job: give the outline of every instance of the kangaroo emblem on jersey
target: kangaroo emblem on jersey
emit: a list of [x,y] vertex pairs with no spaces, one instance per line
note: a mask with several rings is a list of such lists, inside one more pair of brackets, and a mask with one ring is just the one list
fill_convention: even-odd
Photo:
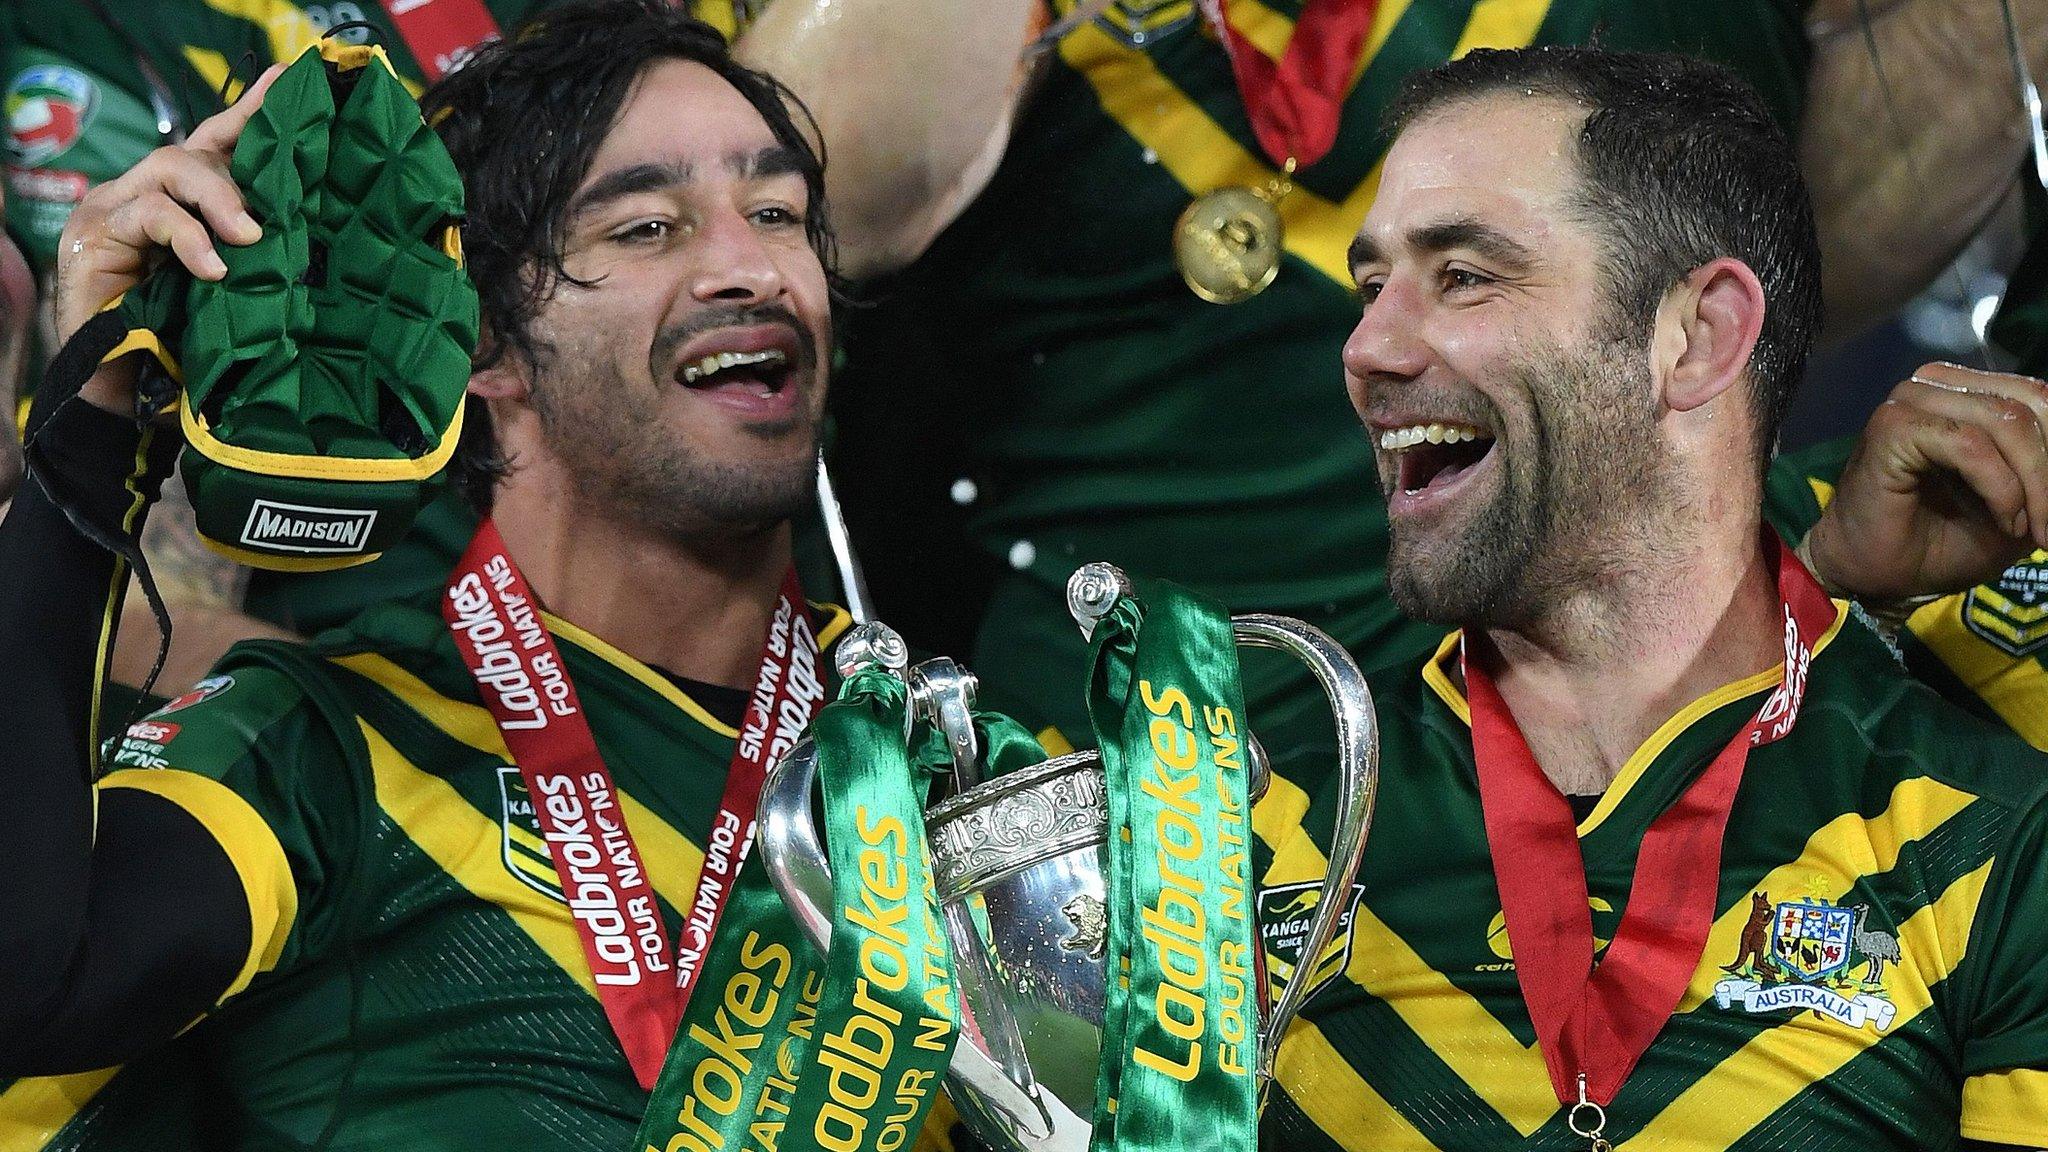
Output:
[[[1322,881],[1268,887],[1258,892],[1258,919],[1266,960],[1267,977],[1271,993],[1276,998],[1304,965],[1303,951],[1319,905]],[[1339,915],[1330,946],[1307,967],[1312,988],[1328,981],[1347,967],[1352,951],[1352,928],[1365,886],[1353,883],[1347,908]]]
[[2011,656],[2025,656],[2048,647],[2048,550],[2038,550],[2029,557],[2007,569],[1996,581],[1972,589],[1964,598],[1962,621],[1968,630]]
[[501,802],[501,856],[508,873],[525,885],[556,901],[566,904],[559,877],[542,834],[532,802],[519,768],[510,764],[498,767]]
[[1821,897],[1776,903],[1762,892],[1752,894],[1749,913],[1734,960],[1721,968],[1731,976],[1717,982],[1713,996],[1718,1007],[1754,1013],[1811,1010],[1854,1028],[1873,1027],[1881,1034],[1891,1026],[1897,1009],[1885,993],[1883,978],[1886,965],[1899,963],[1902,954],[1895,934],[1869,927],[1869,904],[1841,905]]

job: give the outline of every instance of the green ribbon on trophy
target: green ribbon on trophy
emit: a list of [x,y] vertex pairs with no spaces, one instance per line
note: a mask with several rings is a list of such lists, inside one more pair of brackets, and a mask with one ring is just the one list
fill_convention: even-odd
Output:
[[923,823],[923,798],[933,773],[949,767],[943,746],[932,737],[906,748],[907,691],[902,681],[879,667],[856,672],[843,683],[838,700],[820,711],[812,728],[823,787],[836,912],[829,956],[820,965],[760,867],[743,869],[706,967],[653,1091],[635,1146],[653,1152],[721,1152],[770,1148],[788,1152],[892,1152],[910,1146],[934,1100],[957,1038],[958,1012],[950,944],[940,923]]
[[1093,630],[1088,705],[1102,755],[1110,822],[1106,854],[1109,981],[1097,1085],[1092,1152],[1174,1152],[1191,1147],[1251,1149],[1256,1143],[1259,1012],[1251,874],[1250,772],[1237,651],[1230,620],[1220,607],[1168,583],[1147,583],[1142,598],[1122,597]]

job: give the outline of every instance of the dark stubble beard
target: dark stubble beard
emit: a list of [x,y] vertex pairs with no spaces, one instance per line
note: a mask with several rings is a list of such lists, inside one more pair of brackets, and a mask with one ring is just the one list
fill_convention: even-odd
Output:
[[[624,379],[608,349],[572,348],[560,343],[543,355],[532,392],[535,413],[579,498],[608,516],[679,541],[757,533],[771,529],[805,510],[811,498],[819,431],[816,420],[806,411],[796,419],[807,427],[807,450],[779,461],[732,463],[706,459],[675,435],[661,415],[665,393]],[[798,327],[806,349],[796,373],[810,374],[816,361],[809,337]],[[789,437],[788,421],[753,430],[764,439]]]
[[1387,582],[1396,605],[1410,617],[1444,626],[1515,627],[1546,616],[1574,592],[1641,561],[1671,505],[1662,465],[1663,450],[1641,342],[1608,338],[1592,341],[1578,354],[1554,347],[1527,362],[1520,374],[1523,394],[1530,397],[1532,418],[1524,443],[1496,443],[1504,478],[1493,499],[1458,527],[1435,533],[1429,540],[1407,540],[1397,524],[1391,531]]

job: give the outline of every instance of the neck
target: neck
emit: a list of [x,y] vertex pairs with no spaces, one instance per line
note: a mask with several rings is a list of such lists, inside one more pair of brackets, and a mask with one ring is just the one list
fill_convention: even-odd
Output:
[[1678,710],[1720,686],[1767,669],[1782,660],[1782,617],[1776,583],[1760,545],[1760,528],[1752,515],[1717,532],[1710,526],[1687,540],[1668,541],[1651,563],[1625,565],[1605,573],[1599,582],[1565,597],[1556,609],[1526,624],[1482,630],[1486,644],[1475,646],[1547,778],[1565,794],[1589,795],[1604,792],[1637,749]]
[[493,516],[511,554],[543,606],[636,659],[682,677],[735,688],[751,687],[783,577],[790,564],[790,532],[787,524],[736,537],[680,541],[608,520],[596,510],[532,499],[508,483],[500,488]]

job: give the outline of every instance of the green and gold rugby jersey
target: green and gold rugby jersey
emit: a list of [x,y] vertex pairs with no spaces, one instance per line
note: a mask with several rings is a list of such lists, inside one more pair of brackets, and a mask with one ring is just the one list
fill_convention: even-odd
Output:
[[[1760,89],[1789,131],[1801,105],[1806,52],[1799,4],[1772,0],[1382,0],[1330,154],[1301,172],[1283,202],[1286,256],[1275,282],[1258,297],[1227,307],[1197,300],[1174,267],[1172,224],[1195,197],[1224,186],[1265,187],[1279,175],[1255,142],[1224,51],[1190,0],[1118,0],[1049,51],[998,170],[981,196],[908,272],[874,288],[879,306],[844,315],[851,372],[836,383],[849,510],[872,533],[866,555],[883,615],[902,626],[927,606],[930,568],[961,568],[930,558],[932,526],[963,523],[983,564],[1000,570],[972,661],[979,676],[1036,694],[1032,704],[1066,731],[1088,731],[1081,708],[1086,649],[1064,608],[1063,583],[1079,564],[1100,559],[1197,588],[1237,610],[1287,612],[1325,628],[1377,667],[1424,652],[1434,634],[1401,619],[1383,590],[1386,527],[1368,444],[1345,397],[1339,351],[1359,312],[1344,255],[1377,189],[1383,109],[1405,76],[1476,47],[1599,41],[1606,47],[1680,49],[1728,63]],[[1285,50],[1301,0],[1228,0],[1228,17],[1267,55]],[[1248,669],[1247,704],[1255,710],[1281,687],[1260,664]],[[1290,690],[1308,687],[1305,673],[1273,674]]]
[[[1791,736],[1751,754],[1725,837],[1717,918],[1691,987],[1608,1111],[1607,1133],[1618,1149],[1909,1150],[1952,1148],[1959,1137],[2032,1147],[2048,1139],[2048,812],[2048,762],[2009,733],[1951,707],[1899,670],[1881,642],[1837,604],[1837,622],[1818,647],[1799,720]],[[1584,1149],[1562,1117],[1516,981],[1486,841],[1465,702],[1453,682],[1454,636],[1422,668],[1385,673],[1374,681],[1382,732],[1382,785],[1349,931],[1315,970],[1330,979],[1284,1042],[1263,1128],[1271,1148],[1414,1150]],[[1776,669],[1725,686],[1681,710],[1642,746],[1579,828],[1596,936],[1604,946],[1625,910],[1637,849],[1649,824],[1744,725],[1782,674]],[[1278,778],[1254,816],[1263,851],[1261,908],[1275,970],[1291,975],[1327,843],[1335,791],[1323,768],[1266,734]]]
[[[2048,550],[2037,550],[1988,583],[1923,606],[1910,617],[1896,639],[1901,656],[1910,671],[1959,706],[2007,725],[2037,748],[2048,751]],[[1788,539],[1798,539],[1819,517],[1831,498],[1852,444],[1836,440],[1779,458],[1767,488],[1766,514]]]
[[[135,1148],[167,1145],[151,1114],[197,1093],[204,1148],[587,1150],[613,1152],[629,1147],[646,1101],[607,1022],[518,773],[435,611],[386,606],[311,649],[266,642],[239,646],[205,682],[127,733],[102,788],[148,789],[188,810],[226,849],[246,887],[252,927],[251,952],[225,1004],[180,1039],[134,1064],[93,1105],[82,1107],[113,1073],[19,1081],[0,1094],[0,1148]],[[690,902],[737,733],[664,677],[572,625],[550,619],[672,933]],[[828,647],[847,624],[842,611],[823,609],[818,636]],[[726,973],[706,973],[705,995],[717,996]]]

